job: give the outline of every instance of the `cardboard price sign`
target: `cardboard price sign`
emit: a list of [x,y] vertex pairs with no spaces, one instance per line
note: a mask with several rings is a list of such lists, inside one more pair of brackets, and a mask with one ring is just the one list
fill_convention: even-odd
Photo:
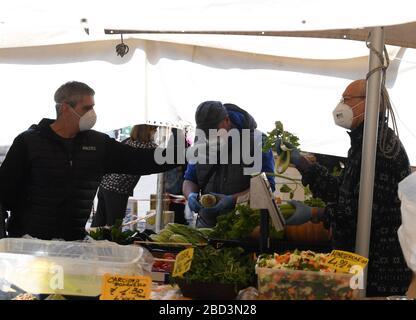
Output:
[[176,257],[175,263],[172,276],[175,277],[180,277],[184,275],[190,269],[193,257],[194,252],[194,248],[189,248],[180,252]]
[[360,266],[363,270],[368,263],[368,259],[360,255],[349,252],[337,250],[333,250],[327,259],[326,264],[328,267],[336,269],[337,272],[349,273],[353,266]]
[[103,278],[103,282],[102,293],[100,300],[149,300],[151,291],[152,281],[150,277],[140,276],[129,276],[117,275],[105,274]]

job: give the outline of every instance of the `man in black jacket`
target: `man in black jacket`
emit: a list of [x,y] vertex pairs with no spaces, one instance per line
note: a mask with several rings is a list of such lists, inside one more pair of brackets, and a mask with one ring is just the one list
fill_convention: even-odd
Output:
[[102,176],[106,173],[122,173],[143,175],[161,172],[171,169],[176,165],[160,165],[155,162],[155,149],[136,149],[118,142],[105,134],[91,130],[96,120],[94,108],[94,90],[84,83],[76,82],[68,82],[60,87],[55,94],[57,120],[44,119],[16,137],[0,169],[0,203],[11,213],[7,223],[7,229],[9,237],[20,237],[27,234],[40,239],[53,239],[76,240],[85,238],[85,225],[90,215],[94,197]]

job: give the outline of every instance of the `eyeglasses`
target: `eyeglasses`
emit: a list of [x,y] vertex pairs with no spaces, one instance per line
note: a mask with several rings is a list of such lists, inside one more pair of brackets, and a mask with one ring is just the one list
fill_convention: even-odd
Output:
[[352,99],[359,99],[366,98],[366,96],[343,96],[340,101],[342,103],[346,103],[344,102]]

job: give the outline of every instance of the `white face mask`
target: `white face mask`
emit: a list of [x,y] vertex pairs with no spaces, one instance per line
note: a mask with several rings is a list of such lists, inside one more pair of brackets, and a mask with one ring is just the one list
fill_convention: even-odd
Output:
[[95,125],[97,118],[97,116],[94,110],[95,109],[92,109],[87,112],[82,116],[79,115],[75,110],[71,108],[72,111],[80,118],[79,121],[79,127],[80,131],[84,131],[89,130]]
[[357,107],[360,104],[364,102],[365,101],[361,101],[355,105],[351,107],[341,101],[334,110],[333,112],[333,116],[335,124],[346,129],[351,129],[353,122],[354,119],[360,117],[362,114],[355,116],[354,115],[353,109]]

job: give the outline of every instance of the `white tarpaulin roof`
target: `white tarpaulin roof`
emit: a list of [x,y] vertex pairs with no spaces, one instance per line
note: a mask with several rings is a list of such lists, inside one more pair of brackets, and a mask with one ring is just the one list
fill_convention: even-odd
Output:
[[[126,0],[111,1],[93,0],[73,0],[69,2],[49,0],[2,0],[0,6],[1,47],[14,46],[27,46],[73,42],[101,39],[104,28],[128,29],[162,31],[252,31],[267,32],[300,31],[359,28],[375,26],[387,26],[416,21],[413,0],[398,0],[393,2],[384,0],[375,1],[356,0],[342,1],[320,0],[309,1],[301,0],[197,0],[154,0],[150,1]],[[403,29],[394,34],[394,39],[415,44],[416,35],[412,32],[407,32]],[[83,31],[83,27],[89,27],[91,32],[89,38]],[[340,36],[351,34],[347,29],[340,32]],[[80,19],[87,19],[87,24],[80,24]],[[329,32],[325,31],[327,37]]]
[[[282,120],[288,130],[300,135],[302,149],[345,156],[349,141],[345,131],[334,125],[331,114],[345,87],[351,80],[365,77],[368,67],[368,50],[363,42],[343,40],[311,39],[233,35],[153,34],[133,34],[123,36],[131,50],[123,59],[116,55],[115,46],[120,43],[119,35],[104,35],[104,28],[162,31],[191,31],[276,32],[321,30],[313,36],[338,35],[342,38],[367,39],[368,30],[356,29],[368,26],[403,24],[400,28],[392,26],[393,33],[386,26],[386,39],[395,39],[396,43],[414,47],[416,32],[413,24],[405,24],[416,20],[416,12],[412,1],[377,1],[323,1],[136,1],[121,0],[116,3],[105,1],[3,1],[0,5],[0,83],[2,90],[0,104],[4,113],[0,118],[0,145],[10,144],[14,136],[43,117],[54,117],[53,93],[59,85],[69,80],[85,81],[96,90],[97,129],[105,131],[145,121],[175,125],[193,123],[194,111],[199,103],[208,99],[236,103],[253,114],[262,130],[267,131],[271,129],[275,120]],[[416,55],[413,49],[404,50],[397,47],[389,47],[392,63],[389,69],[389,85],[393,101],[397,107],[401,137],[409,154],[412,164],[416,164],[416,148],[414,127],[413,86],[416,81]],[[79,23],[82,18],[87,19],[87,23]]]

